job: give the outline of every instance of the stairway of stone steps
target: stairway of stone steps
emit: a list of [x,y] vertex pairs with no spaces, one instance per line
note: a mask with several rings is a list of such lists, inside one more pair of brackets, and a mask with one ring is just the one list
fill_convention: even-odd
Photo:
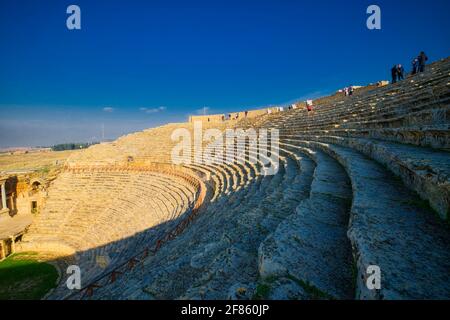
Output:
[[[303,147],[319,149],[336,159],[346,170],[352,183],[353,196],[348,235],[352,244],[357,269],[356,280],[357,285],[356,299],[448,299],[450,295],[448,288],[450,272],[450,232],[447,224],[434,214],[432,210],[417,203],[417,195],[408,189],[400,180],[396,178],[384,167],[356,151],[349,148],[325,143],[298,140],[292,143]],[[366,285],[367,268],[372,265],[380,266],[383,282],[381,290],[369,290]]]
[[[75,214],[69,215],[69,220],[60,217],[58,228],[63,230],[64,234],[73,229],[74,230],[85,230],[91,227],[93,223],[92,220],[80,218],[82,217],[90,216],[90,212],[102,212],[107,215],[109,209],[104,209],[105,203],[101,201],[97,203],[98,199],[92,199],[92,190],[88,188],[83,202],[76,202],[73,207],[77,208],[78,215]],[[125,201],[131,206],[141,203],[142,206],[145,206],[141,197],[129,198],[133,197],[133,193],[128,192],[124,193],[122,189],[116,190],[119,196],[116,200],[108,198],[108,202],[111,202],[113,208],[122,205]],[[159,190],[157,194],[161,197],[166,197],[165,193],[173,198],[173,201],[164,201],[160,205],[167,208],[161,212],[173,212],[175,208],[173,203],[179,200],[175,198],[175,196],[171,195],[170,184],[166,184],[165,188],[170,188],[163,191]],[[144,177],[137,177],[143,180],[139,183],[135,183],[138,181],[133,180],[125,181],[128,183],[136,184],[135,191],[149,192],[154,193],[158,190],[151,185],[145,185],[145,181]],[[192,203],[192,199],[183,198],[181,194],[177,194],[177,197],[182,197],[182,203]],[[159,180],[156,176],[152,178],[159,182],[163,185],[166,181]],[[97,219],[101,219],[102,214],[98,214],[94,217]],[[44,214],[44,225],[47,220],[47,215]],[[54,229],[52,235],[59,234]],[[126,194],[126,196],[122,198],[121,194]],[[117,215],[118,219],[124,215]],[[39,224],[36,224],[35,228],[39,228]],[[123,181],[122,181],[123,185],[128,185]],[[173,205],[171,209],[167,206]],[[126,206],[122,209],[126,210]],[[141,191],[140,188],[144,188]],[[170,200],[167,197],[166,200]],[[79,231],[76,232],[78,235]]]
[[[413,125],[429,125],[445,123],[446,115],[446,111],[448,114],[448,103],[450,100],[450,94],[446,90],[446,96],[438,101],[431,95],[423,105],[415,106],[411,102],[417,102],[417,95],[412,95],[410,99],[405,102],[405,106],[403,109],[397,102],[391,107],[393,111],[385,112],[386,107],[383,100],[378,107],[376,104],[371,106],[367,112],[361,111],[362,107],[349,107],[345,110],[338,109],[328,110],[319,106],[315,114],[308,115],[306,110],[302,110],[298,111],[299,115],[289,121],[283,118],[280,123],[293,130],[330,130],[338,128],[349,129],[354,129],[361,128],[366,130],[369,129],[400,127],[407,127]],[[274,122],[271,121],[270,125],[273,126]]]
[[[20,245],[23,250],[43,250],[56,251],[69,248],[77,252],[75,260],[82,270],[84,281],[90,281],[106,270],[98,264],[97,257],[106,257],[109,268],[141,251],[142,247],[152,241],[154,242],[166,232],[174,227],[180,217],[192,208],[198,190],[181,178],[157,173],[135,172],[106,172],[96,171],[80,173],[64,172],[50,190],[45,210],[37,217],[37,221],[26,235]],[[63,297],[68,294],[65,285],[65,274],[59,286],[50,297]],[[152,227],[165,222],[156,235],[152,230]],[[103,180],[105,184],[99,184]]]
[[[401,82],[395,85],[381,88],[372,91],[365,95],[344,98],[329,105],[321,103],[310,116],[306,110],[299,109],[273,115],[266,117],[266,126],[273,127],[284,127],[293,131],[298,134],[314,131],[340,130],[346,134],[352,134],[357,127],[363,132],[372,129],[390,129],[397,128],[402,131],[406,127],[416,127],[420,129],[426,125],[431,130],[445,130],[448,124],[449,104],[450,99],[449,78],[450,65],[449,60],[439,68],[435,68],[437,72],[431,71]],[[410,141],[414,141],[412,133]],[[410,90],[412,85],[416,90]],[[440,131],[442,135],[445,131]]]
[[362,138],[384,140],[393,142],[409,144],[423,147],[427,147],[435,149],[442,149],[450,152],[450,140],[448,136],[450,129],[450,124],[435,124],[433,125],[427,125],[393,128],[367,129],[369,128],[353,129],[338,129],[316,130],[286,130],[286,134],[290,134],[310,136],[316,136],[327,135],[354,138]]
[[[227,172],[225,171],[220,171],[223,172]],[[215,167],[213,168],[218,168],[216,167]],[[149,243],[145,244],[148,245],[148,244]],[[194,165],[194,167],[195,167],[195,166]],[[203,169],[202,168],[202,170],[203,170]],[[223,169],[222,168],[222,170],[223,170]],[[162,237],[162,234],[161,235]],[[155,238],[155,240],[156,240],[156,239]]]
[[[73,156],[68,159],[69,164],[77,163],[87,165],[95,163],[98,164],[109,164],[111,165],[126,162],[128,157],[131,156],[134,162],[141,163],[165,163],[170,164],[172,159],[171,154],[171,150],[176,144],[171,138],[172,133],[177,129],[188,130],[192,136],[194,127],[192,123],[175,123],[130,134],[121,137],[114,142],[95,145],[85,150],[82,154]],[[203,129],[213,128],[223,130],[227,127],[227,123],[203,123]],[[202,145],[206,147],[206,142]]]
[[[319,149],[337,158],[350,174],[354,191],[356,185],[361,189],[354,193],[352,220],[349,232],[355,250],[354,254],[357,259],[357,288],[356,299],[399,299],[448,298],[449,294],[448,288],[450,275],[448,249],[449,232],[447,225],[438,219],[437,214],[444,220],[448,219],[449,189],[449,152],[417,146],[434,146],[440,148],[445,148],[449,146],[448,116],[449,108],[448,69],[444,76],[434,82],[448,81],[440,87],[446,89],[444,97],[436,103],[442,111],[434,109],[434,105],[427,104],[419,105],[420,108],[427,107],[437,114],[427,118],[424,110],[417,112],[422,118],[418,127],[417,122],[397,124],[399,128],[386,128],[382,118],[394,113],[406,114],[413,109],[398,109],[398,101],[394,100],[391,109],[396,112],[378,114],[366,113],[372,118],[364,122],[358,113],[356,125],[370,128],[369,120],[376,124],[370,135],[383,138],[383,134],[376,134],[381,130],[392,130],[397,133],[409,131],[415,134],[415,129],[421,130],[425,124],[434,133],[425,141],[412,139],[399,134],[393,142],[376,139],[367,139],[367,135],[355,138],[345,129],[343,136],[332,135],[337,131],[330,130],[330,120],[322,120],[326,129],[318,130],[310,125],[304,126],[294,118],[280,117],[271,120],[270,125],[281,129],[281,139],[286,143]],[[303,287],[311,288],[307,278],[287,276],[285,272],[283,280],[271,280],[271,285],[275,287],[272,298],[285,298],[289,295],[305,299],[309,298]],[[388,269],[386,289],[373,292],[366,289],[365,282],[367,265],[379,263],[382,269]],[[283,260],[282,251],[276,246],[277,242],[272,237],[268,246],[284,264],[294,268]],[[408,190],[408,188],[417,192],[423,199],[427,200],[433,209],[426,207],[417,195]],[[402,179],[402,183],[376,162],[379,162]],[[269,266],[282,273],[287,269],[282,265]],[[408,101],[417,101],[417,93],[408,94]],[[356,150],[377,161],[364,158],[363,162],[360,154]],[[278,236],[282,239],[289,232],[282,230]],[[330,114],[330,117],[343,116],[339,111]],[[418,242],[408,250],[404,248],[413,241]],[[313,119],[305,117],[304,123],[315,123]],[[293,252],[301,248],[294,245],[288,252]],[[340,127],[351,127],[350,122],[344,122]],[[367,211],[366,215],[359,214],[360,207]],[[374,189],[363,193],[364,186]],[[320,290],[325,294],[334,297],[326,290]],[[415,142],[416,146],[401,144]],[[343,161],[339,152],[346,155]],[[301,225],[305,225],[305,220],[299,220]],[[426,252],[422,258],[418,252]],[[353,219],[356,210],[358,219]],[[433,290],[426,289],[433,285]],[[311,291],[317,295],[318,290]],[[371,224],[376,222],[376,228]],[[353,111],[348,107],[347,112]],[[416,237],[419,232],[422,236]],[[264,258],[264,249],[261,254]],[[439,134],[435,133],[437,127]]]
[[318,299],[322,298],[343,299],[352,299],[354,294],[352,268],[353,263],[351,245],[346,235],[351,201],[352,197],[350,182],[343,168],[333,159],[322,152],[293,145],[284,144],[283,147],[297,149],[308,154],[316,163],[310,194],[308,198],[302,201],[293,214],[286,218],[261,244],[259,248],[259,268],[260,278],[259,285],[267,287],[267,294],[260,298],[281,299]]
[[290,138],[304,139],[307,137],[309,141],[317,141],[336,144],[352,148],[361,152],[387,167],[398,176],[402,178],[403,182],[410,188],[418,193],[422,199],[429,201],[430,205],[439,215],[444,220],[448,219],[450,199],[450,153],[443,151],[373,139],[353,138],[347,138],[331,136],[285,136],[288,142]]
[[[273,157],[259,155],[255,146],[250,146],[249,157],[240,162],[219,164],[211,163],[192,163],[183,167],[196,173],[212,191],[211,199],[189,227],[115,282],[97,290],[92,299],[239,299],[258,298],[283,299],[448,299],[450,295],[450,234],[448,226],[450,195],[449,172],[450,62],[448,58],[428,67],[426,72],[392,85],[366,90],[351,97],[334,96],[318,99],[313,114],[301,108],[220,125],[220,130],[230,127],[247,128],[276,128],[280,130],[279,164]],[[32,226],[29,239],[80,248],[76,258],[86,272],[87,279],[93,279],[160,238],[177,223],[182,215],[189,211],[198,195],[197,188],[181,179],[164,175],[131,174],[127,172],[108,174],[97,172],[81,175],[64,172],[52,183],[44,218]],[[113,142],[94,146],[68,160],[70,164],[86,165],[107,164],[140,163],[171,163],[171,150],[175,143],[171,138],[172,131],[185,128],[191,134],[194,128],[192,123],[168,125],[127,135]],[[366,286],[367,268],[372,265],[380,266],[382,275],[382,290],[369,291]],[[111,264],[102,269],[97,262],[98,256],[108,256]],[[50,297],[60,298],[68,293],[61,285]],[[101,197],[101,191],[108,193],[110,201]],[[239,147],[248,143],[236,138]],[[204,129],[218,125],[205,123]],[[92,212],[96,212],[94,221],[89,219]],[[276,174],[270,176],[270,169],[275,169]],[[136,192],[128,194],[131,187]]]

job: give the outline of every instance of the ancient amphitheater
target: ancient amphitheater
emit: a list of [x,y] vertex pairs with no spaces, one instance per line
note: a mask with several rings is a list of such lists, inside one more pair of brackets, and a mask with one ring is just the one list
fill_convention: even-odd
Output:
[[[78,264],[82,271],[82,290],[68,290],[63,276],[58,287],[49,295],[49,299],[290,299],[450,299],[450,231],[449,226],[450,180],[450,107],[450,58],[431,64],[425,72],[396,84],[356,91],[352,97],[336,95],[314,100],[315,112],[310,115],[304,107],[231,121],[203,121],[203,128],[256,128],[278,128],[280,135],[279,167],[275,175],[263,174],[268,166],[249,144],[249,155],[232,164],[207,164],[173,165],[171,151],[176,143],[170,139],[174,129],[185,128],[192,132],[193,123],[172,124],[124,136],[113,142],[93,146],[69,158],[63,171],[50,185],[45,205],[15,250],[46,252],[61,257],[58,261],[62,271],[69,264]],[[367,269],[370,265],[378,265],[382,273],[381,290],[369,290],[366,285]]]

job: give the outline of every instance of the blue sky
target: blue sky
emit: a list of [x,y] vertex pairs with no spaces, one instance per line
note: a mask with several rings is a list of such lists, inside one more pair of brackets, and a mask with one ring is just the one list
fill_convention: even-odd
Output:
[[[450,50],[450,0],[394,0],[264,1],[229,1],[81,0],[1,0],[0,9],[0,147],[46,145],[63,142],[95,140],[101,138],[101,128],[104,124],[106,138],[114,138],[122,134],[170,122],[182,122],[203,107],[214,113],[248,109],[326,94],[349,84],[363,84],[389,78],[389,67],[396,63],[402,63],[409,69],[410,60],[423,49],[432,60],[448,57]],[[366,8],[371,4],[380,5],[382,14],[382,30],[371,31],[366,28]],[[66,27],[66,9],[71,3],[81,7],[81,30],[69,31]]]

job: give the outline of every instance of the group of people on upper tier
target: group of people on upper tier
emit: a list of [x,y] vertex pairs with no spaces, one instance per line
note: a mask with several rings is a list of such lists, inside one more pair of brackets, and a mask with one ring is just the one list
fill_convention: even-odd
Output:
[[396,65],[394,65],[391,70],[392,79],[392,83],[395,83],[404,79],[404,67],[400,64]]
[[[425,70],[426,60],[427,62],[428,58],[424,52],[422,51],[418,56],[413,59],[412,64],[412,68],[411,75],[415,75],[415,74],[420,72],[424,72]],[[405,72],[404,67],[400,64],[396,65],[394,65],[391,69],[392,83],[395,83],[404,79],[404,76]]]
[[419,56],[413,59],[412,64],[412,75],[413,75],[419,72],[424,72],[425,70],[425,65],[428,58],[424,52],[422,51],[419,55]]
[[353,86],[348,86],[350,87],[345,87],[343,90],[345,96],[352,96],[354,92],[354,90]]

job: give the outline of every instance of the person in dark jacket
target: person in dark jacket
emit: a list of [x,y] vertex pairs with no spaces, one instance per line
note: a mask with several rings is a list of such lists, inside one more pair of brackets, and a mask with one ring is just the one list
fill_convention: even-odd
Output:
[[417,57],[413,59],[412,64],[412,70],[411,74],[414,75],[418,72],[418,61],[419,61],[418,57]]
[[404,79],[404,69],[402,65],[400,63],[397,67],[397,73],[398,81],[400,81]]
[[425,65],[428,58],[424,52],[422,51],[418,57],[418,72],[424,72],[425,70]]
[[393,84],[397,82],[397,67],[398,66],[394,65],[391,70],[392,82]]

